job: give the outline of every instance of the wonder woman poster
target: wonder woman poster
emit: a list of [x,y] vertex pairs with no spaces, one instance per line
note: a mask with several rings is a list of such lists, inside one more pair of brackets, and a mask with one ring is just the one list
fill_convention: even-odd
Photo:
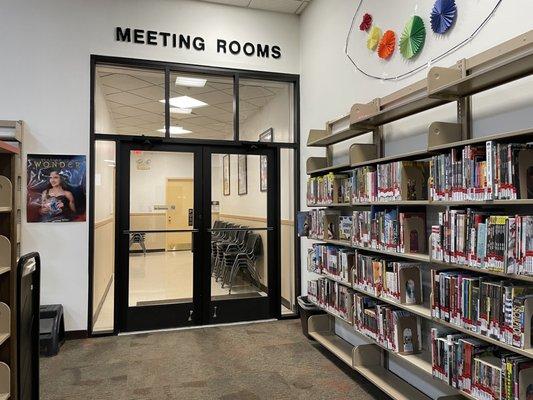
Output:
[[27,222],[81,222],[86,221],[86,156],[73,155],[28,155],[27,166]]

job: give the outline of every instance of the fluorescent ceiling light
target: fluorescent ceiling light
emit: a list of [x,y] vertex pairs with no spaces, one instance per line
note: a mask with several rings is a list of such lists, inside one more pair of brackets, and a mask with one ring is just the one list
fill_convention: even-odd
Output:
[[[169,99],[170,106],[185,109],[190,109],[202,107],[207,106],[208,104],[199,100],[193,98],[188,96],[181,96],[175,97]],[[162,103],[166,103],[164,99],[159,101]]]
[[[183,127],[177,126],[170,126],[169,130],[171,135],[176,135],[192,133],[192,131],[184,129]],[[162,129],[158,129],[158,132],[165,133],[166,131],[164,128]]]
[[178,76],[175,81],[175,85],[179,86],[194,87],[204,87],[206,84],[207,80],[205,79],[189,77],[182,76]]
[[190,108],[186,108],[170,107],[170,113],[185,114],[190,114],[192,113],[192,109]]

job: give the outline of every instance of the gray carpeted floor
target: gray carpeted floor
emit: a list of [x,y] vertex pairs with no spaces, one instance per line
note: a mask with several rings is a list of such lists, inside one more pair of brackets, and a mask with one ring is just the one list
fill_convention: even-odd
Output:
[[299,320],[284,321],[125,336],[71,341],[67,342],[56,357],[41,359],[41,400],[65,400],[81,399],[88,400],[209,399],[231,400],[324,399],[348,399],[352,400],[383,399],[382,395],[354,372],[333,362],[334,358],[328,354],[318,345],[306,339],[302,334]]

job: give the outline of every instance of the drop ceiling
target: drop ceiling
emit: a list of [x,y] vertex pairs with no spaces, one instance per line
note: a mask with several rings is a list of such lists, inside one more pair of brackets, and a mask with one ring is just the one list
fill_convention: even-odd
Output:
[[258,9],[293,14],[301,14],[305,8],[312,0],[195,0],[200,1],[229,5],[254,9]]
[[[97,84],[103,94],[110,121],[104,129],[100,122],[106,120],[102,108],[96,107],[96,129],[106,131],[97,133],[109,133],[131,135],[164,136],[159,130],[163,129],[165,124],[165,103],[160,101],[164,98],[164,76],[162,72],[112,67],[97,67]],[[233,81],[231,77],[171,73],[170,80],[171,84],[170,97],[188,96],[207,103],[208,106],[193,109],[190,114],[181,114],[171,113],[171,126],[178,126],[192,133],[180,134],[179,137],[227,140],[233,139]],[[278,94],[288,92],[288,85],[274,82],[245,80],[240,83],[239,121],[242,126],[265,106]],[[208,79],[204,87],[186,87],[173,84],[178,76],[197,77]]]

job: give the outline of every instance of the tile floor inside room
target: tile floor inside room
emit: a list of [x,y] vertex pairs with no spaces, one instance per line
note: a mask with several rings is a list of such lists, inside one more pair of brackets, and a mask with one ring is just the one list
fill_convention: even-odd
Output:
[[318,345],[303,336],[299,320],[282,321],[215,327],[122,336],[116,336],[68,341],[56,357],[41,359],[41,400],[160,400],[164,399],[211,400],[280,400],[309,399],[362,400],[387,398],[364,379],[346,367],[334,363],[335,359]]
[[[145,304],[152,304],[160,302],[166,303],[171,302],[189,301],[192,297],[193,283],[192,279],[193,269],[192,253],[188,251],[171,251],[142,254],[138,253],[130,255],[130,278],[129,282],[130,288],[129,303],[130,307]],[[94,330],[100,332],[113,330],[113,290],[109,290],[94,326]],[[247,293],[266,296],[266,293],[260,291],[255,287],[242,280],[238,279],[231,293],[238,296]],[[228,296],[228,290],[227,285],[222,289],[220,281],[216,282],[214,278],[211,278],[211,292],[213,296]],[[283,306],[282,313],[288,314],[293,312]]]

